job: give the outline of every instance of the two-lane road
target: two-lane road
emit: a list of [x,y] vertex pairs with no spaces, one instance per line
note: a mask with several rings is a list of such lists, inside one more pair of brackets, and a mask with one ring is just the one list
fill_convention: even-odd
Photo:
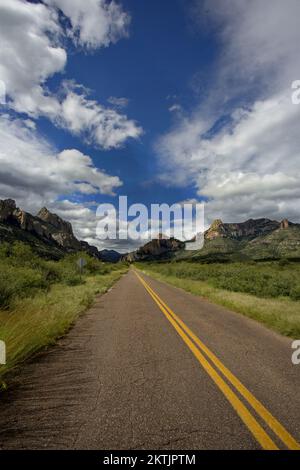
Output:
[[92,309],[80,318],[71,332],[46,354],[25,367],[9,392],[1,396],[0,415],[0,448],[137,449],[141,448],[162,449],[296,449],[300,440],[300,367],[291,364],[291,341],[272,332],[255,322],[168,285],[161,283],[131,269],[107,294],[98,298]]

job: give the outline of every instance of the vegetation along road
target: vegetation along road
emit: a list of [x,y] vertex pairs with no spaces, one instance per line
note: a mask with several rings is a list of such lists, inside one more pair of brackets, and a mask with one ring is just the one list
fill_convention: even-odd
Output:
[[72,330],[45,354],[24,366],[9,389],[2,396],[0,408],[0,447],[7,449],[21,448],[106,449],[158,448],[171,449],[299,449],[300,435],[300,378],[299,367],[291,363],[291,339],[284,337],[253,320],[153,278],[135,269],[131,269],[106,293],[99,297],[87,313],[79,318]]

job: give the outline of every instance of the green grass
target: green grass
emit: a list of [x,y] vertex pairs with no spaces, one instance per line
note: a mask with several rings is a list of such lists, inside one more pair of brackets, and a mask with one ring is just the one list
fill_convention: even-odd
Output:
[[0,251],[0,339],[6,343],[7,355],[7,364],[0,367],[0,388],[4,376],[14,368],[40,350],[55,343],[56,339],[65,334],[74,323],[80,314],[91,305],[96,294],[103,293],[128,269],[125,265],[104,263],[87,256],[83,276],[79,274],[76,262],[79,255],[71,255],[60,261],[46,261],[33,254],[28,247],[18,243],[15,247],[2,245]]
[[183,289],[193,294],[201,296],[215,303],[259,321],[274,330],[286,336],[300,338],[300,303],[298,293],[300,273],[300,265],[295,263],[265,263],[261,264],[233,263],[221,265],[179,262],[158,264],[151,263],[137,264],[137,268],[160,280],[165,281],[175,286]]
[[[80,285],[83,281],[84,276],[94,274],[103,274],[107,273],[112,269],[109,264],[100,261],[91,257],[85,253],[76,253],[68,255],[58,261],[47,260],[40,257],[32,251],[31,247],[20,242],[16,242],[13,244],[4,243],[0,244],[0,309],[12,309],[16,300],[32,297],[37,293],[41,291],[47,292],[53,284],[58,283],[68,286]],[[82,278],[77,264],[79,257],[86,259]]]
[[173,276],[183,279],[187,279],[206,282],[213,287],[226,290],[251,294],[263,298],[271,298],[288,297],[294,300],[300,300],[300,263],[294,263],[282,260],[278,262],[266,262],[262,263],[252,262],[218,263],[211,263],[189,262],[184,261],[154,264],[156,263],[151,263],[147,264],[148,269],[153,269],[166,276]]

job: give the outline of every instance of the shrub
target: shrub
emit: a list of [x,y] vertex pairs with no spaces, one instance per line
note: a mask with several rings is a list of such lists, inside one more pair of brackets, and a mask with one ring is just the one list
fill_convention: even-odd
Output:
[[[39,289],[48,290],[52,284],[58,283],[73,286],[81,284],[85,282],[84,277],[89,274],[99,274],[104,275],[109,273],[115,269],[120,269],[120,266],[104,263],[94,258],[85,253],[78,253],[70,254],[58,261],[53,261],[44,259],[35,254],[30,246],[20,242],[16,242],[12,244],[4,243],[0,244],[0,308],[9,308],[14,299],[27,297],[35,294]],[[77,262],[78,263],[79,258],[84,258],[85,265],[81,276]]]
[[291,289],[290,295],[291,299],[296,301],[300,300],[300,284],[299,284],[295,286]]
[[150,264],[150,268],[167,276],[173,276],[182,279],[188,279],[206,282],[214,287],[231,291],[248,293],[259,297],[272,298],[288,296],[294,300],[298,300],[298,296],[300,281],[300,264],[285,261],[281,263],[276,262],[254,263],[238,262],[222,264],[220,263],[206,264],[198,262],[186,262],[182,261],[174,263],[156,264]]
[[1,267],[0,274],[0,307],[5,308],[9,307],[13,299],[28,297],[34,294],[38,290],[47,288],[47,284],[44,279],[42,273],[31,268],[17,268],[4,263]]

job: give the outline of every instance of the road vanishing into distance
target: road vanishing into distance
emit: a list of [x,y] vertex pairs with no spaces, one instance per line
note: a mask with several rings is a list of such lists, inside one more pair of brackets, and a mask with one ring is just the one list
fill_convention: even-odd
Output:
[[74,328],[51,349],[23,367],[9,390],[1,396],[0,413],[0,449],[263,449],[299,449],[300,435],[300,366],[291,365],[291,341],[274,333],[256,322],[171,286],[157,281],[131,268],[108,293],[97,298],[92,308],[78,320]]

